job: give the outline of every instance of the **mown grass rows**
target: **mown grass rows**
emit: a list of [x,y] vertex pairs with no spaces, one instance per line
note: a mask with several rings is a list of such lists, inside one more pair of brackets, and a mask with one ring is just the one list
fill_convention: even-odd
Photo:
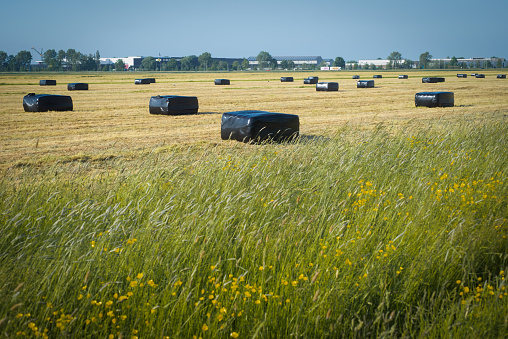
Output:
[[62,164],[47,168],[28,167],[3,176],[1,190],[0,291],[0,330],[10,336],[56,336],[61,333],[75,336],[204,337],[375,336],[500,336],[507,331],[507,292],[504,278],[507,267],[507,125],[501,122],[482,125],[467,123],[443,133],[429,128],[417,133],[401,132],[393,135],[381,127],[374,131],[341,130],[331,139],[302,140],[289,144],[244,145],[232,142],[229,148],[215,147],[190,148],[181,152],[153,153],[140,160],[111,160],[102,164]]

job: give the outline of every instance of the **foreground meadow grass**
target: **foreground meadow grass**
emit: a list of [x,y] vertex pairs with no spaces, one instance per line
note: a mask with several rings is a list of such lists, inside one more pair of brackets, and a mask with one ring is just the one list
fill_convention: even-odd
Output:
[[452,124],[422,123],[407,128],[346,126],[327,137],[304,137],[290,144],[246,145],[234,142],[199,144],[178,148],[157,148],[141,157],[91,161],[58,162],[45,166],[18,166],[5,171],[0,185],[0,225],[0,332],[7,337],[41,337],[138,338],[363,337],[504,337],[508,331],[508,297],[505,277],[508,270],[508,174],[507,123],[502,117],[484,122],[462,119]]

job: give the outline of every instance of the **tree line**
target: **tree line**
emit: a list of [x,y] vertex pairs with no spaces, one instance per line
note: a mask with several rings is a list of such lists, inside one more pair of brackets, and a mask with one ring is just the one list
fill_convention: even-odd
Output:
[[[150,71],[222,71],[256,69],[276,69],[280,68],[290,70],[295,68],[294,62],[290,60],[282,60],[280,64],[267,51],[260,51],[256,58],[258,65],[251,66],[245,57],[241,62],[236,60],[231,63],[226,61],[212,58],[210,52],[205,52],[198,56],[194,55],[186,56],[180,59],[172,58],[167,62],[161,62],[159,58],[149,57],[144,58],[141,63],[141,70]],[[48,49],[41,56],[46,71],[109,71],[113,70],[120,71],[125,70],[125,64],[122,59],[117,60],[115,64],[101,65],[99,50],[94,55],[90,54],[86,55],[74,49],[62,50]],[[483,63],[477,61],[469,64],[459,61],[462,57],[452,57],[450,62],[446,63],[442,60],[433,60],[429,52],[424,52],[419,56],[418,68],[425,69],[455,69],[478,68],[503,68],[502,60],[498,58],[495,66],[488,60]],[[30,51],[25,50],[19,52],[15,55],[8,55],[5,51],[0,51],[0,71],[6,71],[15,72],[32,70],[31,66],[32,56]],[[411,59],[403,58],[400,52],[394,51],[387,58],[389,62],[385,69],[414,68],[414,63]],[[340,67],[347,70],[366,69],[375,70],[380,67],[373,64],[359,65],[357,61],[351,60],[347,62],[340,56],[335,58],[331,66]],[[302,69],[318,69],[326,65],[325,61],[318,65],[312,64],[303,64]]]

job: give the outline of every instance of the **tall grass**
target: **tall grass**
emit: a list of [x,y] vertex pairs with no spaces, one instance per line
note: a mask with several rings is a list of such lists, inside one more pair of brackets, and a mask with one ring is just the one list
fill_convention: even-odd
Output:
[[400,132],[393,133],[382,127],[367,132],[345,127],[332,138],[303,139],[290,144],[246,145],[232,142],[229,148],[208,146],[177,151],[155,152],[139,160],[116,159],[97,163],[59,163],[51,167],[27,167],[6,172],[1,181],[0,294],[0,331],[7,336],[140,337],[385,337],[501,337],[508,333],[508,309],[505,273],[508,269],[507,176],[508,160],[507,125],[503,122],[480,125],[467,122],[446,132],[422,127],[418,133]]

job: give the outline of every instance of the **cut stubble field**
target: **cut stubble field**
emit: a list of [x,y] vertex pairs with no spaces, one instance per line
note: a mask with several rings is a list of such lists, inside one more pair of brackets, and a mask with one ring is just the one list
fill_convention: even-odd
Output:
[[[382,72],[384,78],[375,80],[375,88],[357,89],[352,76],[354,72],[266,73],[126,73],[88,74],[74,73],[15,75],[0,75],[0,169],[19,164],[53,161],[60,158],[105,157],[129,155],[170,145],[189,145],[206,143],[219,144],[221,114],[230,111],[254,109],[300,115],[301,135],[305,137],[330,136],[346,124],[366,129],[382,124],[396,128],[421,128],[422,124],[439,122],[444,125],[465,119],[480,121],[505,118],[508,107],[508,81],[495,78],[495,72],[486,72],[487,79],[466,78],[460,79],[455,77],[456,72],[421,72],[412,71],[408,80],[398,80],[396,72]],[[187,116],[158,116],[148,114],[148,102],[152,95],[171,95],[198,96],[200,114]],[[71,95],[74,103],[74,112],[23,112],[22,99],[25,94],[37,93]],[[414,108],[414,96],[418,91],[454,91],[456,108]],[[339,92],[315,92],[315,85],[303,85],[303,79],[311,74],[319,76],[321,81],[339,82]],[[420,79],[430,73],[446,77],[446,83],[422,84]],[[72,82],[85,82],[89,84],[89,91],[67,91],[66,84]],[[156,77],[156,83],[148,85],[134,85],[134,78]],[[214,86],[213,78],[230,78],[231,86]],[[47,78],[56,79],[57,86],[40,87],[38,81]],[[280,83],[281,75],[295,77],[294,83]],[[361,72],[361,79],[371,79],[376,72]]]

